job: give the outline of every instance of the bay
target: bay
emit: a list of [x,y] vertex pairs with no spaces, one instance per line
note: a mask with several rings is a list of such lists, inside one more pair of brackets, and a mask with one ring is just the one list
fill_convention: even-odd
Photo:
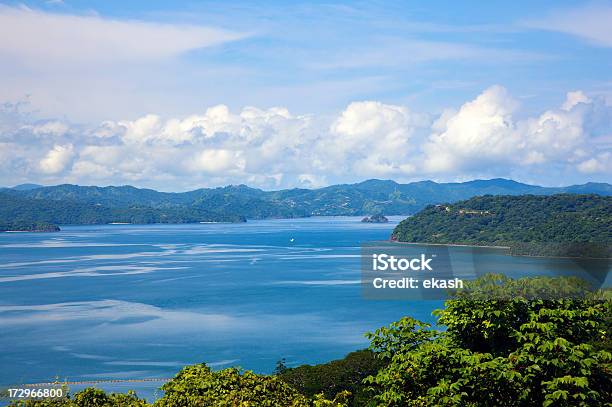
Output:
[[[392,217],[388,224],[362,223],[355,217],[325,217],[319,218],[251,221],[239,224],[63,226],[59,233],[3,233],[0,238],[0,386],[61,380],[86,381],[119,379],[170,378],[184,365],[205,362],[215,369],[238,366],[261,373],[272,373],[277,360],[284,358],[288,366],[319,363],[343,357],[348,352],[367,347],[366,333],[407,315],[433,323],[431,311],[442,306],[442,301],[373,301],[362,298],[360,284],[360,243],[387,239],[401,217]],[[527,273],[545,273],[552,264],[539,258],[512,257],[492,251],[482,255],[489,258],[488,264],[499,265],[499,270],[523,270]],[[155,398],[158,381],[121,384],[101,384],[102,389],[119,391],[133,389],[150,399]]]

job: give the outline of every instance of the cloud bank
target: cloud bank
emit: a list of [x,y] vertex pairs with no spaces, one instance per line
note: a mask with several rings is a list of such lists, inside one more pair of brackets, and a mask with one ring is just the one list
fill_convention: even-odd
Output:
[[296,115],[281,107],[266,108],[246,107],[235,113],[223,104],[186,117],[165,118],[152,113],[133,120],[105,121],[93,127],[55,120],[36,120],[20,106],[7,104],[0,114],[0,157],[3,163],[0,172],[0,179],[5,186],[22,182],[99,184],[130,184],[173,190],[242,183],[265,188],[298,187],[318,187],[333,183],[358,181],[369,178],[388,178],[403,181],[431,178],[439,180],[460,180],[469,178],[503,176],[547,184],[552,174],[567,174],[566,181],[594,179],[607,180],[612,170],[611,138],[612,134],[612,107],[603,100],[580,91],[569,92],[560,105],[534,116],[520,116],[520,104],[502,86],[492,86],[464,104],[435,115],[416,112],[407,107],[374,101],[353,102],[334,115]]

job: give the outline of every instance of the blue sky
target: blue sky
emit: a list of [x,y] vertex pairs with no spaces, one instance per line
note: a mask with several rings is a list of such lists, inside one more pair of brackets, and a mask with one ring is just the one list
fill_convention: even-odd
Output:
[[550,185],[590,181],[610,181],[612,121],[612,3],[608,2],[328,2],[248,2],[66,1],[4,2],[0,9],[0,101],[6,103],[0,115],[0,157],[5,159],[0,178],[3,185],[28,181],[108,184],[127,183],[170,190],[242,182],[265,188],[324,185],[376,177],[407,181],[427,178],[443,181],[499,176]]

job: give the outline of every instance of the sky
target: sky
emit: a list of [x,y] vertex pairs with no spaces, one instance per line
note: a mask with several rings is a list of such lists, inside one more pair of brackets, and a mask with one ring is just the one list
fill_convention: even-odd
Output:
[[428,179],[443,182],[500,177],[541,185],[556,186],[590,182],[612,182],[612,2],[556,1],[427,2],[411,1],[318,2],[278,1],[245,2],[89,1],[51,0],[47,1],[0,2],[0,186],[9,186],[29,182],[42,184],[129,185],[172,191],[237,184],[269,189],[298,187],[311,188],[375,178],[407,182]]

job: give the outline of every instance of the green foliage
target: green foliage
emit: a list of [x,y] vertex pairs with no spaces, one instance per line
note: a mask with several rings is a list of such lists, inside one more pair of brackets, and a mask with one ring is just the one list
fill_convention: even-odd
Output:
[[0,231],[18,231],[41,232],[55,232],[61,230],[58,226],[54,224],[46,222],[35,221],[25,220],[17,220],[15,221],[11,221],[0,223]]
[[399,224],[393,232],[394,239],[404,242],[469,244],[493,246],[510,246],[514,254],[572,256],[592,255],[594,248],[598,251],[591,257],[609,257],[612,240],[612,198],[594,195],[563,195],[541,196],[530,195],[516,196],[489,196],[476,197],[454,204],[429,206],[414,216],[406,219]]
[[[465,290],[457,292],[453,300],[446,303],[446,309],[433,312],[439,317],[438,323],[448,326],[446,334],[465,347],[475,351],[502,354],[515,347],[518,343],[516,327],[528,322],[532,313],[548,306],[563,307],[570,309],[577,309],[586,303],[577,299],[592,295],[584,281],[573,277],[562,278],[534,277],[527,279],[513,279],[497,274],[490,274],[468,283]],[[576,340],[591,340],[590,333]],[[575,321],[574,332],[580,326],[580,321]],[[599,314],[601,318],[605,314]]]
[[389,220],[381,213],[377,213],[373,215],[362,219],[361,222],[366,223],[387,223]]
[[274,372],[275,375],[279,375],[287,371],[288,367],[286,366],[286,362],[285,358],[281,358],[281,359],[277,361]]
[[348,391],[344,390],[339,393],[331,400],[325,398],[324,394],[319,394],[315,395],[312,405],[314,407],[345,407],[350,406],[352,394]]
[[95,388],[88,388],[76,393],[71,397],[57,399],[31,400],[20,401],[10,404],[11,407],[146,407],[151,406],[143,400],[138,398],[135,393],[131,391],[126,394],[116,393],[107,393],[102,390]]
[[407,352],[415,348],[425,342],[433,339],[438,335],[438,331],[430,329],[431,325],[417,320],[410,317],[404,317],[398,321],[391,323],[389,327],[382,327],[378,329],[373,333],[366,333],[366,337],[371,341],[370,349],[381,359],[391,359],[395,354]]
[[[460,406],[603,405],[612,401],[612,375],[611,354],[601,344],[610,342],[610,315],[612,311],[612,302],[600,293],[592,294],[585,298],[565,298],[550,291],[546,299],[534,299],[523,294],[546,290],[554,291],[558,288],[576,283],[571,278],[554,286],[539,278],[513,280],[500,276],[488,276],[473,283],[469,290],[445,303],[445,309],[437,311],[438,322],[446,326],[446,331],[429,330],[427,325],[411,319],[404,319],[370,335],[373,350],[391,363],[366,380],[374,387],[376,405],[397,406]],[[485,299],[493,289],[495,282],[501,282],[497,288],[495,301]]]
[[372,398],[362,380],[375,373],[387,363],[376,357],[372,351],[362,350],[348,354],[345,358],[318,365],[304,365],[287,369],[278,375],[283,380],[306,396],[312,397],[317,395],[338,401],[339,396],[347,404],[353,406],[365,405]]
[[230,368],[215,372],[204,364],[200,364],[187,367],[180,371],[175,378],[161,387],[165,396],[156,402],[155,406],[173,407],[212,406],[308,406],[308,399],[302,395],[279,378],[275,376],[261,376],[249,371],[241,371],[235,368]]
[[138,398],[132,390],[126,394],[108,393],[96,388],[88,388],[62,399],[28,400],[13,402],[10,407],[200,407],[204,406],[217,407],[256,407],[260,406],[307,407],[347,407],[351,396],[350,391],[342,390],[331,399],[327,399],[323,394],[316,394],[312,399],[304,396],[277,376],[258,375],[250,371],[242,371],[236,368],[230,368],[214,372],[204,364],[184,367],[173,379],[162,386],[165,395],[152,404]]
[[67,200],[57,201],[46,199],[29,198],[14,194],[0,193],[0,231],[10,230],[31,231],[54,231],[59,230],[56,224],[104,224],[116,222],[145,224],[150,223],[193,223],[203,221],[239,222],[246,220],[239,215],[227,214],[195,208],[174,207],[164,208],[154,208],[143,206],[121,207],[108,207],[96,204]]

